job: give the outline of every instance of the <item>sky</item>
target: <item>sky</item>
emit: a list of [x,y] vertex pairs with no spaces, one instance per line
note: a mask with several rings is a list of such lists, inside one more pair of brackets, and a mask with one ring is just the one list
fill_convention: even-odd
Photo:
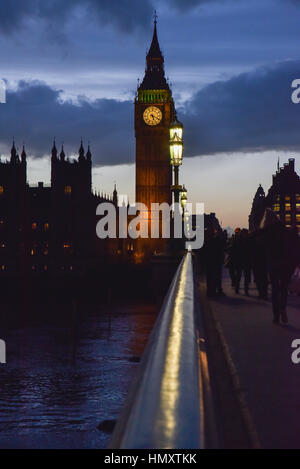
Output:
[[129,200],[134,202],[135,152],[133,121],[133,104],[138,78],[143,79],[146,50],[151,44],[154,9],[158,15],[158,36],[165,58],[166,75],[170,80],[179,118],[184,123],[184,162],[180,172],[181,181],[187,186],[189,202],[205,202],[206,212],[215,212],[223,226],[246,226],[253,197],[260,182],[268,191],[279,157],[281,165],[293,156],[296,160],[296,169],[300,173],[300,106],[291,102],[292,81],[300,77],[300,0],[188,0],[63,0],[12,0],[0,3],[0,45],[1,55],[0,78],[5,80],[7,88],[6,104],[0,104],[0,153],[3,159],[8,157],[13,136],[20,150],[25,141],[28,158],[28,178],[30,183],[49,182],[50,176],[49,156],[54,136],[59,147],[63,141],[66,153],[71,157],[78,152],[81,136],[86,147],[90,141],[93,158],[93,189],[111,193],[115,181],[120,194],[128,194]]

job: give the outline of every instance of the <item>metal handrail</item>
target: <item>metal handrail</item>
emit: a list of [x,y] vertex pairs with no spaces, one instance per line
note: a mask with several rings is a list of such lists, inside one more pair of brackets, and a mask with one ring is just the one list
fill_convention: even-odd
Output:
[[204,439],[203,397],[201,373],[199,369],[199,352],[197,332],[197,323],[195,315],[194,278],[191,252],[186,252],[177,270],[155,325],[148,342],[137,373],[114,431],[109,448],[137,449],[141,448],[166,449],[204,448]]

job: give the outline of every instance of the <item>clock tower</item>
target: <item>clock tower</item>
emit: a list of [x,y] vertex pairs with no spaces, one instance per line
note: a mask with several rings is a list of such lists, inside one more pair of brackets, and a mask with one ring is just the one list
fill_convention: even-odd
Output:
[[[171,91],[166,79],[164,71],[164,59],[159,44],[157,34],[157,20],[155,14],[153,38],[151,45],[146,57],[146,68],[144,78],[137,90],[137,95],[135,101],[135,126],[136,148],[136,201],[145,204],[148,210],[146,216],[149,224],[154,214],[151,214],[151,203],[172,203],[171,187],[172,183],[172,169],[170,164],[169,135],[170,123],[175,119],[175,109]],[[157,252],[165,250],[166,240],[144,240],[143,245],[148,241],[148,247]]]

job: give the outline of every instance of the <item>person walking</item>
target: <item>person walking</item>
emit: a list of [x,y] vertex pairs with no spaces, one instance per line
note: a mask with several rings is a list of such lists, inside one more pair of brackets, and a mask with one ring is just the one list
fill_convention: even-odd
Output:
[[241,230],[237,226],[234,233],[231,237],[227,242],[227,249],[226,247],[227,254],[226,258],[225,265],[228,269],[231,280],[231,285],[234,289],[235,288],[236,282],[236,268],[235,257],[236,259],[235,244],[236,238],[239,234]]
[[272,291],[273,324],[279,324],[280,320],[285,324],[288,323],[287,310],[286,312],[288,293],[288,287],[292,276],[296,268],[300,261],[300,243],[298,235],[292,230],[288,230],[271,209],[266,208],[261,224],[261,235],[263,236],[267,259],[268,270],[270,278]]
[[222,296],[226,296],[223,290],[222,284],[223,272],[223,268],[225,257],[225,251],[227,240],[227,232],[219,230],[215,232],[214,238],[215,238],[216,261],[216,287],[217,295]]
[[251,233],[250,238],[252,245],[252,264],[254,279],[258,293],[259,298],[264,300],[268,300],[268,271],[266,251],[263,236],[261,230],[256,230],[255,232]]
[[210,226],[205,229],[205,235],[202,257],[205,269],[206,276],[207,290],[207,296],[212,298],[218,295],[224,295],[222,287],[222,267],[224,260],[224,248],[225,246],[223,233],[220,233],[212,227]]
[[242,229],[240,233],[240,259],[239,266],[237,271],[236,292],[239,293],[240,281],[243,274],[244,278],[244,291],[246,296],[249,296],[249,285],[251,281],[252,256],[251,242],[250,241],[249,234],[247,229]]
[[246,295],[249,295],[249,286],[251,278],[251,247],[248,232],[249,231],[245,229],[241,230],[237,228],[234,236],[231,243],[229,257],[229,261],[230,265],[232,282],[233,282],[236,294],[239,294],[240,290],[240,283],[243,274],[244,276],[244,290]]

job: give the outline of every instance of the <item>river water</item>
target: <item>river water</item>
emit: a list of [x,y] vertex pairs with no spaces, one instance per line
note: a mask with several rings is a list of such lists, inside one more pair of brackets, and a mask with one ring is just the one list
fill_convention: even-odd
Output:
[[97,428],[102,421],[117,419],[131,381],[138,365],[134,357],[140,357],[156,317],[154,307],[134,306],[115,310],[110,318],[93,316],[80,322],[76,335],[70,325],[62,320],[44,325],[37,324],[0,332],[0,337],[6,341],[7,351],[7,364],[0,364],[0,448],[105,448],[111,435]]

